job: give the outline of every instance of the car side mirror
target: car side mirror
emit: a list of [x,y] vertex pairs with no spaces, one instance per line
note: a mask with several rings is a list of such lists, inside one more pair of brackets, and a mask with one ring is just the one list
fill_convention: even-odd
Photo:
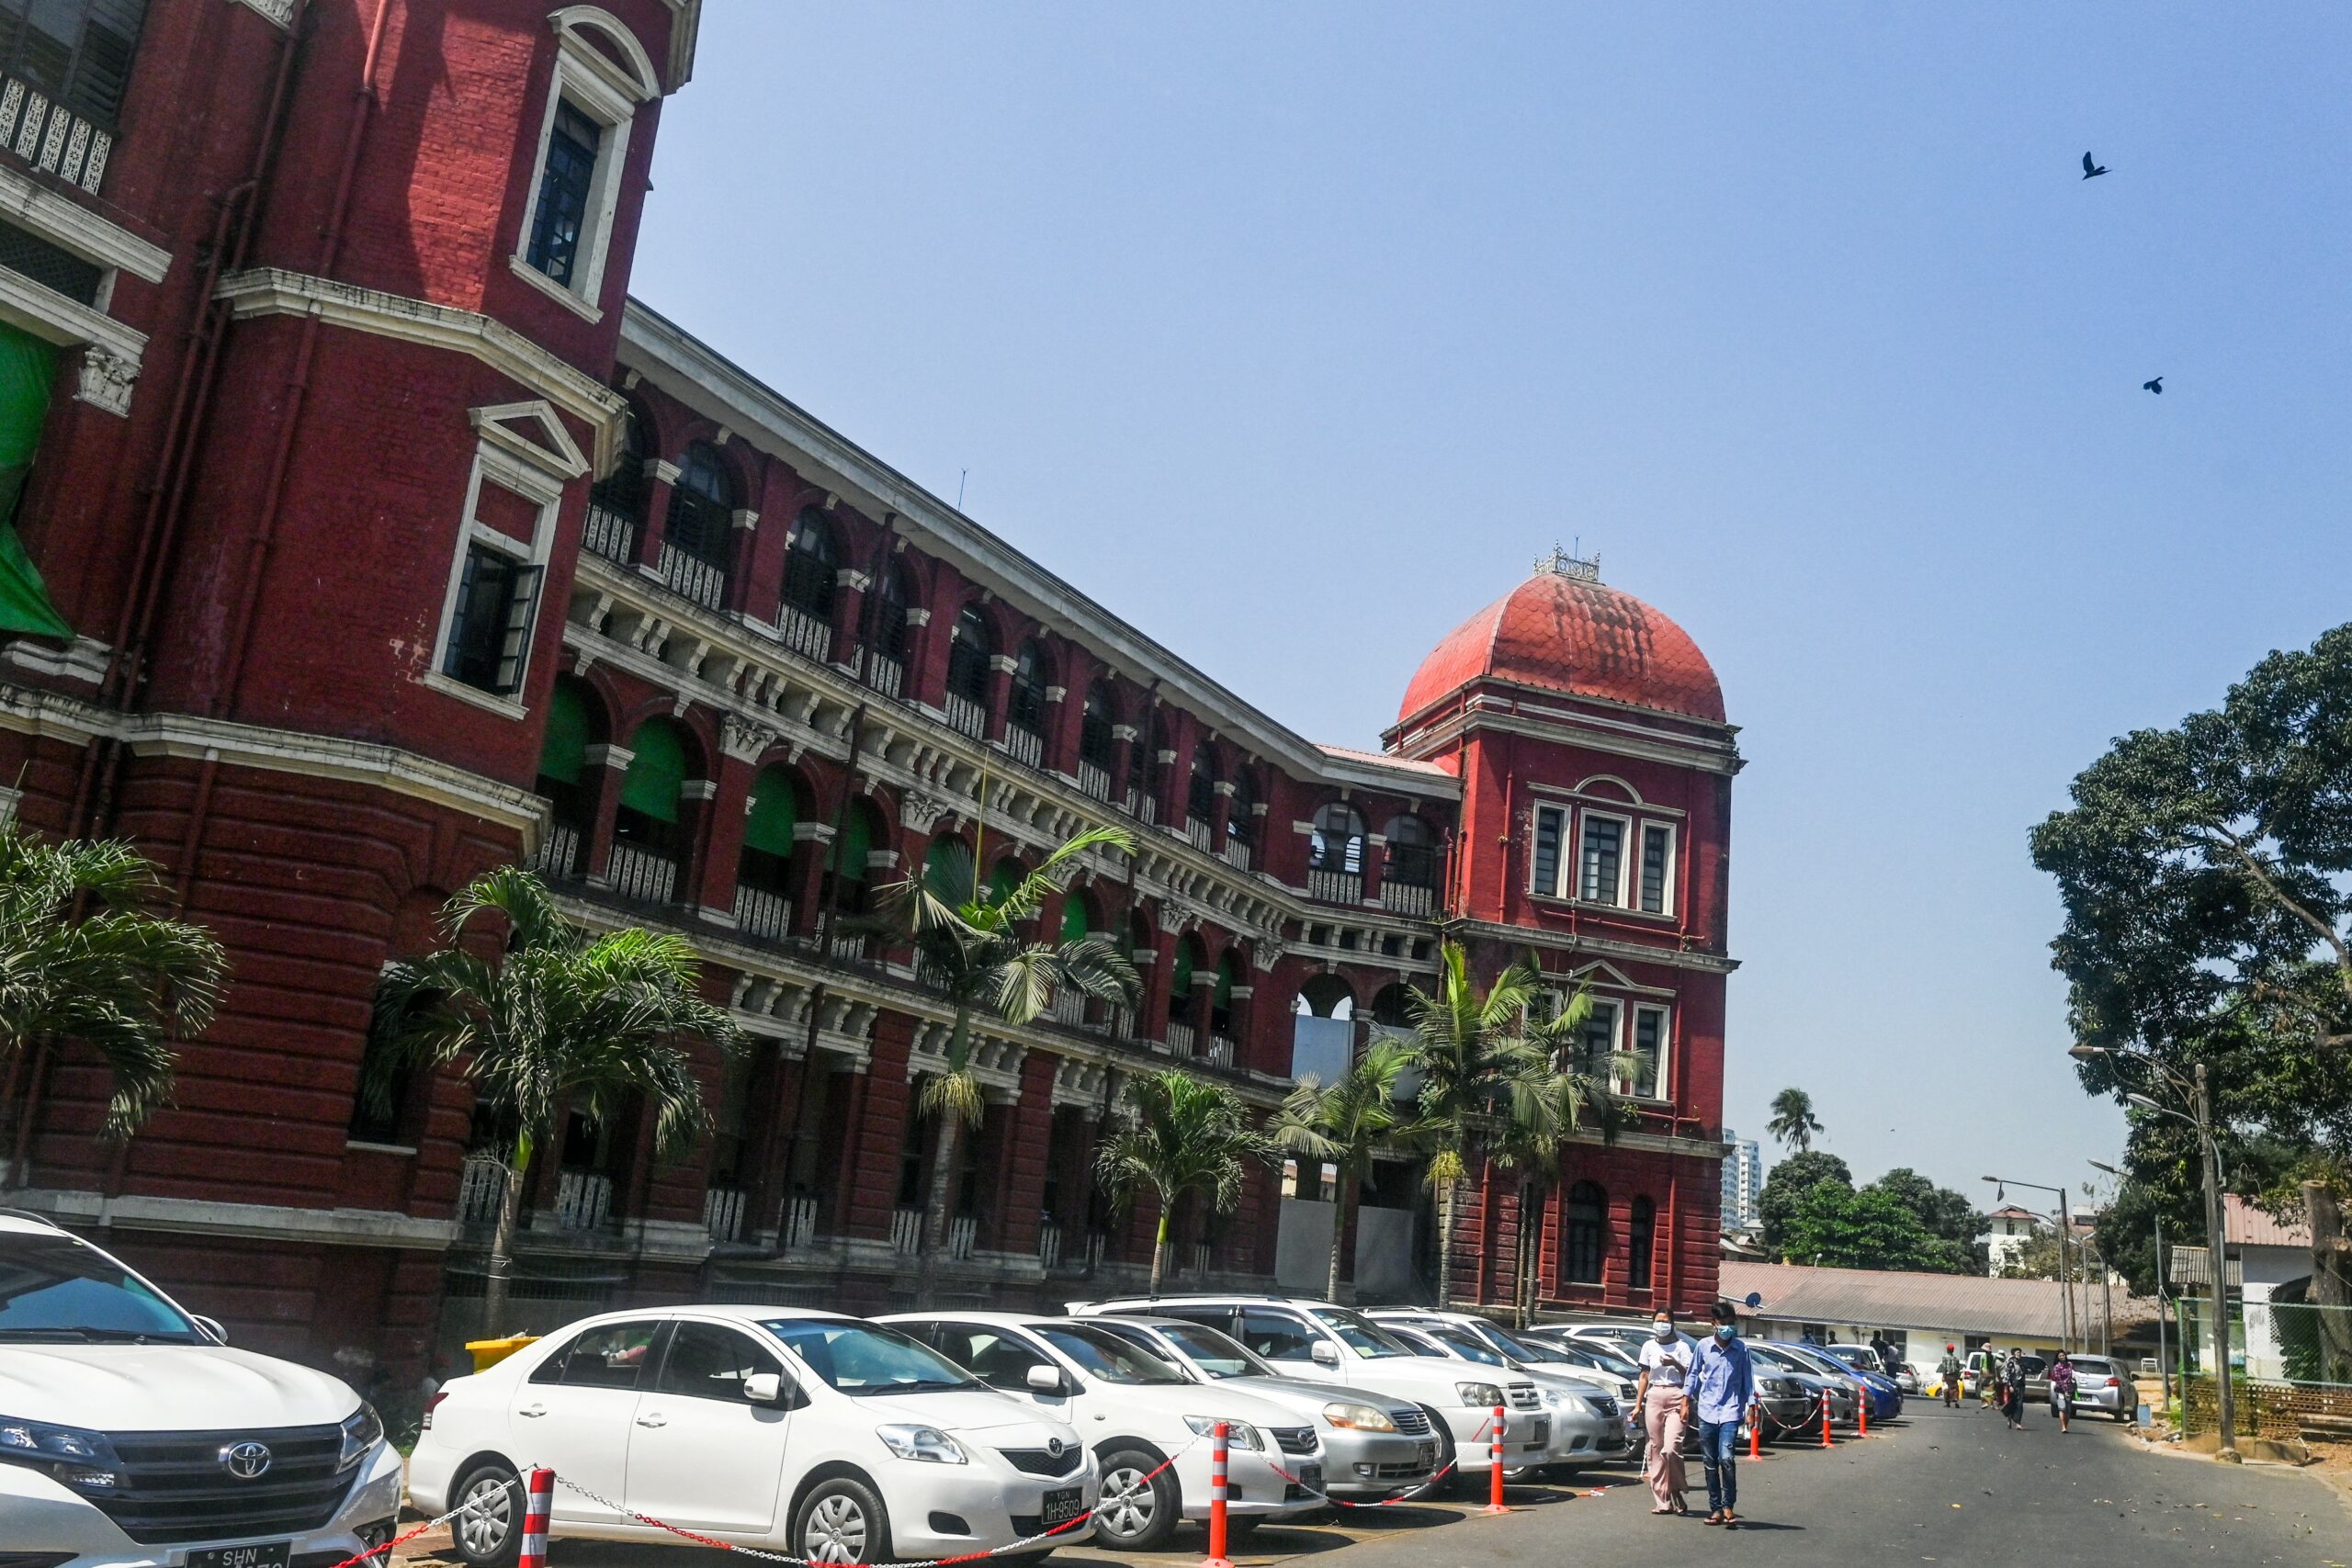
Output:
[[230,1340],[224,1326],[216,1319],[200,1315],[193,1315],[192,1320],[203,1334],[214,1343],[225,1346]]
[[1051,1365],[1040,1363],[1028,1367],[1025,1379],[1028,1389],[1040,1393],[1059,1394],[1064,1392],[1064,1382],[1061,1372]]
[[1318,1340],[1311,1346],[1310,1358],[1315,1364],[1329,1368],[1337,1368],[1340,1364],[1340,1358],[1337,1349],[1328,1341]]
[[774,1372],[752,1373],[744,1380],[743,1393],[747,1402],[755,1405],[782,1406],[786,1403],[787,1394],[782,1375]]

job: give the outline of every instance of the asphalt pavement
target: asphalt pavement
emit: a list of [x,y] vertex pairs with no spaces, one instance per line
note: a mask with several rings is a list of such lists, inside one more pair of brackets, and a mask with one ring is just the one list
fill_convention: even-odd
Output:
[[[1233,1558],[1239,1568],[1314,1559],[1317,1568],[1424,1568],[1599,1563],[1613,1568],[1732,1561],[1799,1568],[1975,1568],[2024,1563],[2033,1568],[2173,1568],[2182,1564],[2352,1568],[2352,1502],[2314,1477],[2272,1467],[2226,1467],[2182,1455],[2146,1451],[2109,1423],[2082,1422],[2064,1437],[2042,1410],[2029,1414],[2027,1431],[2011,1434],[1994,1413],[1971,1406],[1953,1411],[1913,1399],[1905,1420],[1831,1449],[1780,1448],[1739,1465],[1741,1530],[1707,1527],[1701,1470],[1691,1462],[1691,1516],[1652,1517],[1648,1494],[1630,1470],[1590,1471],[1570,1486],[1512,1488],[1512,1514],[1486,1517],[1471,1504],[1344,1512],[1330,1525],[1261,1529]],[[717,1556],[707,1549],[628,1547],[557,1540],[550,1568],[684,1568]],[[1187,1526],[1169,1552],[1124,1556],[1084,1546],[1056,1552],[1051,1568],[1193,1568],[1203,1555],[1203,1531]],[[455,1561],[430,1554],[406,1558],[415,1564]]]

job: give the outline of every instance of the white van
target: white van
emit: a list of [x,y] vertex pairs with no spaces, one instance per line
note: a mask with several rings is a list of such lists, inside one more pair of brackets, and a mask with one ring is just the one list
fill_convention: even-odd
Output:
[[400,1506],[401,1465],[374,1410],[340,1380],[293,1363],[230,1348],[219,1324],[190,1314],[119,1260],[39,1216],[0,1212],[0,1561],[61,1568],[168,1564],[173,1568],[281,1568],[354,1556],[390,1540]]

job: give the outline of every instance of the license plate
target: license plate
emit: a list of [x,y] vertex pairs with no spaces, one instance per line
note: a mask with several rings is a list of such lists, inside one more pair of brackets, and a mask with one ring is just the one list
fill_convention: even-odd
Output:
[[1540,1417],[1534,1423],[1529,1447],[1540,1447],[1548,1444],[1551,1429],[1551,1425],[1548,1417]]
[[1438,1449],[1433,1440],[1416,1443],[1416,1462],[1424,1465],[1433,1465]]
[[1081,1486],[1070,1486],[1045,1492],[1042,1508],[1043,1522],[1049,1527],[1067,1523],[1081,1516],[1085,1511]]
[[287,1568],[290,1559],[290,1540],[271,1543],[195,1550],[188,1552],[186,1568]]

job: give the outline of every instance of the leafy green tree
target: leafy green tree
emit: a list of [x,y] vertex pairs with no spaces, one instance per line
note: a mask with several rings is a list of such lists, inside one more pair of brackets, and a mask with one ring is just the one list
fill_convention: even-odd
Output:
[[1899,1196],[1875,1185],[1858,1190],[1832,1179],[1817,1182],[1804,1192],[1785,1224],[1784,1248],[1791,1261],[1851,1269],[1962,1273],[1969,1271],[1969,1257],[1961,1247],[1930,1234],[1915,1213]]
[[1268,1142],[1250,1126],[1245,1107],[1230,1089],[1170,1067],[1130,1079],[1122,1097],[1126,1121],[1097,1148],[1097,1177],[1106,1193],[1120,1209],[1131,1207],[1137,1195],[1148,1190],[1157,1197],[1159,1207],[1149,1290],[1155,1297],[1160,1291],[1175,1209],[1185,1193],[1197,1192],[1217,1213],[1230,1213],[1238,1203],[1248,1161],[1270,1155]]
[[404,1069],[456,1063],[474,1082],[479,1099],[514,1126],[485,1286],[485,1331],[496,1334],[503,1322],[524,1176],[536,1152],[571,1109],[605,1122],[640,1101],[653,1111],[655,1156],[673,1157],[690,1147],[709,1122],[699,1084],[682,1042],[694,1040],[730,1054],[743,1039],[726,1009],[702,999],[697,955],[684,938],[624,927],[594,937],[564,920],[543,883],[527,870],[509,866],[482,874],[451,900],[442,914],[447,948],[389,965],[377,985],[362,1092],[378,1113],[391,1110],[391,1090]]
[[220,944],[203,928],[158,914],[168,900],[156,867],[125,841],[47,841],[11,821],[0,824],[0,1060],[10,1059],[43,1041],[79,1041],[97,1054],[113,1080],[105,1129],[109,1137],[126,1137],[171,1097],[176,1061],[170,1041],[200,1033],[209,1025],[228,968]]
[[1963,1194],[1936,1186],[1930,1179],[1907,1168],[1895,1168],[1871,1184],[1871,1189],[1891,1194],[1915,1213],[1928,1235],[1951,1245],[1972,1264],[1968,1271],[1983,1274],[1988,1265],[1984,1237],[1987,1217]]
[[961,1134],[978,1124],[985,1111],[981,1087],[970,1066],[974,1016],[983,1010],[1011,1024],[1026,1024],[1044,1011],[1059,987],[1132,1008],[1139,987],[1132,964],[1104,934],[1046,942],[1033,941],[1023,931],[1049,897],[1065,891],[1084,853],[1101,848],[1132,851],[1132,834],[1107,826],[1084,831],[1063,843],[1020,880],[1002,886],[980,879],[974,852],[956,840],[945,840],[919,872],[881,890],[877,918],[860,923],[912,950],[917,977],[944,996],[953,1010],[944,1070],[922,1078],[919,1111],[939,1122],[927,1180],[923,1233],[925,1249],[935,1254],[944,1247]]
[[1339,1301],[1344,1242],[1350,1212],[1375,1152],[1393,1139],[1407,1121],[1396,1099],[1397,1079],[1409,1062],[1410,1054],[1401,1043],[1389,1039],[1376,1043],[1328,1087],[1313,1073],[1300,1078],[1267,1126],[1273,1147],[1297,1160],[1302,1172],[1329,1163],[1338,1170],[1338,1184],[1328,1269],[1326,1300]]
[[1801,1201],[1813,1187],[1827,1182],[1850,1191],[1853,1186],[1849,1169],[1841,1158],[1823,1151],[1804,1151],[1772,1165],[1758,1199],[1762,1244],[1769,1257],[1789,1257],[1789,1228]]
[[[2228,1168],[2242,1185],[2241,1158],[2255,1137],[2298,1151],[2314,1182],[2303,1198],[2316,1229],[2335,1230],[2335,1208],[2352,1186],[2352,625],[2324,633],[2310,649],[2271,653],[2227,693],[2221,707],[2122,737],[2073,782],[2071,807],[2052,814],[2030,835],[2033,863],[2056,880],[2066,914],[2052,959],[2070,984],[2070,1021],[2078,1044],[2101,1048],[2079,1068],[2087,1091],[2172,1100],[2195,1063],[2207,1067]],[[2150,1158],[2169,1141],[2153,1134],[2159,1118],[2136,1116],[2129,1168],[2160,1189],[2165,1174]],[[2352,1301],[2343,1258],[2316,1259],[2315,1300]],[[2184,1231],[2184,1240],[2204,1240],[2202,1221]]]
[[1768,1133],[1782,1145],[1802,1154],[1811,1150],[1813,1139],[1826,1130],[1815,1114],[1810,1096],[1800,1089],[1789,1088],[1779,1092],[1770,1103],[1771,1115],[1767,1127]]

